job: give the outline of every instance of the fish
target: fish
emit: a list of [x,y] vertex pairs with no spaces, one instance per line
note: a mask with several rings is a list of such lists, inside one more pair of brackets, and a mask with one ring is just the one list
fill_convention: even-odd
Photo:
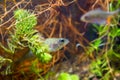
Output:
[[69,40],[65,38],[47,38],[44,42],[47,46],[48,44],[48,49],[49,47],[48,51],[50,52],[54,52],[59,50],[69,43]]
[[[70,42],[68,39],[64,38],[46,38],[45,40],[44,38],[43,44],[47,45],[48,47],[48,52],[47,50],[48,53],[55,52],[59,50],[65,46]],[[19,63],[24,61],[27,60],[31,60],[37,57],[35,55],[31,50],[29,52],[24,55],[19,59],[16,61],[15,62],[16,64],[20,64]]]
[[120,9],[118,9],[114,11],[112,11],[110,12],[99,9],[95,9],[95,10],[88,11],[88,12],[82,15],[80,19],[81,19],[81,21],[89,23],[93,23],[101,25],[110,24],[112,19],[117,15],[119,15],[120,11]]

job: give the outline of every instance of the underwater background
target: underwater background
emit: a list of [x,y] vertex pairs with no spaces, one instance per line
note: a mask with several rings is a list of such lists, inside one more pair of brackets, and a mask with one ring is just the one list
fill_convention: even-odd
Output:
[[[101,25],[99,24],[89,23],[81,21],[81,17],[86,13],[92,10],[99,9],[103,10],[107,13],[117,10],[120,6],[120,0],[0,0],[0,80],[120,80],[120,69],[119,65],[120,55],[119,53],[120,49],[119,43],[120,45],[120,34],[119,13],[114,17],[110,20],[110,24]],[[106,17],[103,13],[103,18]]]

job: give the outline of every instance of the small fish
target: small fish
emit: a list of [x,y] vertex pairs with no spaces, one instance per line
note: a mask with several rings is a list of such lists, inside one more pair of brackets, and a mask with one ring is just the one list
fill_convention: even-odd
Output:
[[43,42],[49,46],[49,52],[53,52],[57,51],[69,43],[69,40],[65,38],[48,38]]
[[110,24],[111,23],[111,19],[115,17],[115,16],[119,14],[120,10],[120,9],[118,9],[114,11],[110,12],[104,11],[100,9],[94,9],[96,10],[92,10],[86,13],[81,17],[81,21],[90,23],[101,24]]
[[[48,45],[48,52],[54,52],[59,50],[69,43],[69,40],[65,38],[48,38],[46,39],[42,42],[46,45]],[[22,62],[22,61],[30,59],[30,60],[35,58],[35,56],[31,50],[30,49],[29,53],[25,54],[23,57],[16,61],[16,63]]]

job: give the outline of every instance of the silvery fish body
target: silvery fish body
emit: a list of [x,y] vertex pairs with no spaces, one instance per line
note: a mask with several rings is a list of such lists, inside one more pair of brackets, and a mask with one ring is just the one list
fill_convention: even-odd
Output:
[[88,12],[84,14],[81,18],[81,21],[91,23],[102,24],[106,24],[107,23],[107,19],[110,17],[114,17],[114,16],[119,14],[120,10],[120,9],[119,9],[115,11],[110,12],[104,11],[100,9],[97,9],[89,11]]
[[48,50],[49,52],[53,52],[57,51],[69,43],[69,40],[65,38],[47,38],[44,42],[47,46],[48,44],[49,49]]

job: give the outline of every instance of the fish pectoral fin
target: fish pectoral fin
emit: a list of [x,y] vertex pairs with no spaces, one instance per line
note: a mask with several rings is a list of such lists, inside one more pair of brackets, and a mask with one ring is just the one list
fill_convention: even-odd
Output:
[[106,24],[109,25],[111,24],[112,20],[114,17],[115,16],[109,16],[106,21]]
[[108,25],[111,24],[111,21],[113,17],[111,16],[109,16],[106,21],[106,22]]

